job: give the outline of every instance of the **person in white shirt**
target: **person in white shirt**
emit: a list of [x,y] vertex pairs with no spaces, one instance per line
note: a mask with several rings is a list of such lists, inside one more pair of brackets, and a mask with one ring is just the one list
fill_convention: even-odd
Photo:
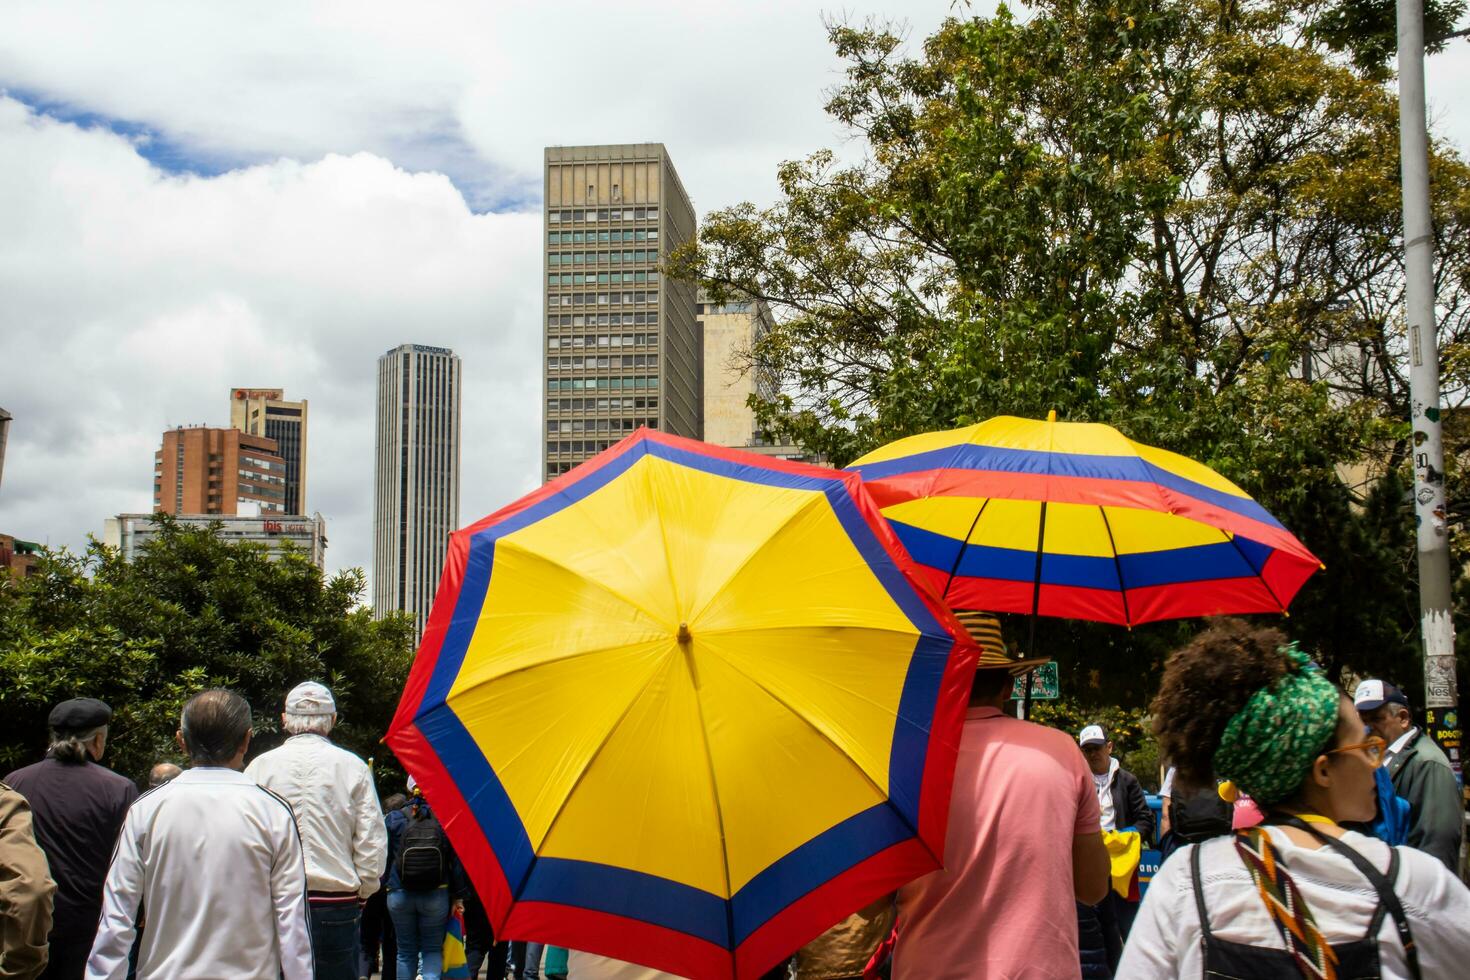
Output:
[[104,886],[102,917],[86,969],[87,980],[122,980],[129,975],[129,959],[142,907],[148,911],[136,966],[139,980],[195,980],[214,977],[235,980],[313,980],[313,963],[306,903],[306,877],[299,834],[289,804],[242,774],[243,762],[252,735],[250,707],[238,694],[216,689],[197,694],[184,707],[177,739],[192,765],[177,778],[141,796],[127,813]]
[[1336,976],[1399,978],[1461,976],[1470,958],[1470,891],[1432,856],[1410,847],[1393,847],[1340,826],[1373,820],[1376,804],[1375,771],[1383,756],[1384,741],[1366,731],[1350,700],[1283,633],[1225,619],[1170,656],[1153,710],[1161,748],[1178,766],[1178,780],[1204,786],[1217,773],[1251,796],[1267,816],[1263,825],[1181,848],[1164,863],[1143,901],[1116,976],[1123,978]]
[[337,722],[336,704],[331,691],[319,682],[303,682],[287,693],[281,725],[292,736],[280,747],[256,757],[244,774],[290,803],[300,829],[305,856],[312,936],[317,980],[354,980],[358,977],[360,903],[377,891],[386,865],[387,833],[370,769],[360,757],[331,743],[327,737]]

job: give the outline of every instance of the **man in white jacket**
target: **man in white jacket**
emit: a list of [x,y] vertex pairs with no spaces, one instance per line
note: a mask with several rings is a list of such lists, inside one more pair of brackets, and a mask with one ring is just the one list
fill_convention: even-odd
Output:
[[141,910],[146,907],[146,921],[136,973],[141,980],[182,980],[207,977],[240,980],[313,980],[313,964],[307,916],[306,881],[300,840],[289,804],[241,773],[252,732],[250,708],[243,698],[224,690],[206,690],[184,706],[177,741],[193,763],[181,776],[141,796],[127,812],[104,887],[102,917],[86,969],[87,980],[124,980]]
[[304,851],[317,980],[357,980],[361,902],[378,890],[386,862],[387,834],[371,772],[361,758],[327,740],[337,718],[334,696],[323,684],[306,681],[288,692],[281,724],[291,737],[280,747],[256,757],[244,774],[287,801],[293,808],[301,834]]

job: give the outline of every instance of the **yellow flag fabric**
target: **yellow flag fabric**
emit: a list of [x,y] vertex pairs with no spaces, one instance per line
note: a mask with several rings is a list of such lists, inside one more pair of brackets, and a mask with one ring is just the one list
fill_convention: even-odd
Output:
[[1142,848],[1141,835],[1136,831],[1103,831],[1103,839],[1110,858],[1112,888],[1122,897],[1129,898],[1132,882],[1138,871]]

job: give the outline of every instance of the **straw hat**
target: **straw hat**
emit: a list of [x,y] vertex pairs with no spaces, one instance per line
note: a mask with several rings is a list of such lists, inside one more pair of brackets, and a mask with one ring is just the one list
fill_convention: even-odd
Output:
[[955,615],[981,649],[977,669],[1007,669],[1015,676],[1019,676],[1053,659],[1047,655],[1028,658],[1018,658],[1011,656],[1005,643],[999,620],[992,613],[976,610],[956,610]]

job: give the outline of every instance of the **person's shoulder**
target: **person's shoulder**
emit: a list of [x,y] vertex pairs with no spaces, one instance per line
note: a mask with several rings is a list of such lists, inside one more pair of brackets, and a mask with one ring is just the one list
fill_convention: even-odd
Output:
[[252,782],[244,786],[251,799],[261,804],[264,811],[270,813],[279,818],[283,818],[294,825],[295,821],[295,812],[290,803],[285,797],[266,786]]
[[1406,762],[1411,765],[1418,763],[1423,765],[1438,766],[1453,771],[1448,758],[1443,751],[1435,742],[1428,732],[1421,731],[1411,747],[1411,756]]
[[1048,752],[1070,767],[1075,763],[1077,767],[1085,768],[1085,761],[1077,744],[1070,734],[1058,729],[1028,721],[1009,719],[1015,727],[1012,731],[1017,741],[1025,741]]
[[323,746],[320,750],[355,772],[360,771],[365,772],[369,771],[366,761],[356,753],[328,739],[321,739]]
[[86,766],[92,778],[111,785],[116,789],[125,791],[131,789],[135,795],[138,787],[132,779],[109,768],[94,762],[88,762]]
[[10,772],[4,778],[4,782],[17,791],[22,791],[23,785],[31,779],[44,765],[44,760]]

